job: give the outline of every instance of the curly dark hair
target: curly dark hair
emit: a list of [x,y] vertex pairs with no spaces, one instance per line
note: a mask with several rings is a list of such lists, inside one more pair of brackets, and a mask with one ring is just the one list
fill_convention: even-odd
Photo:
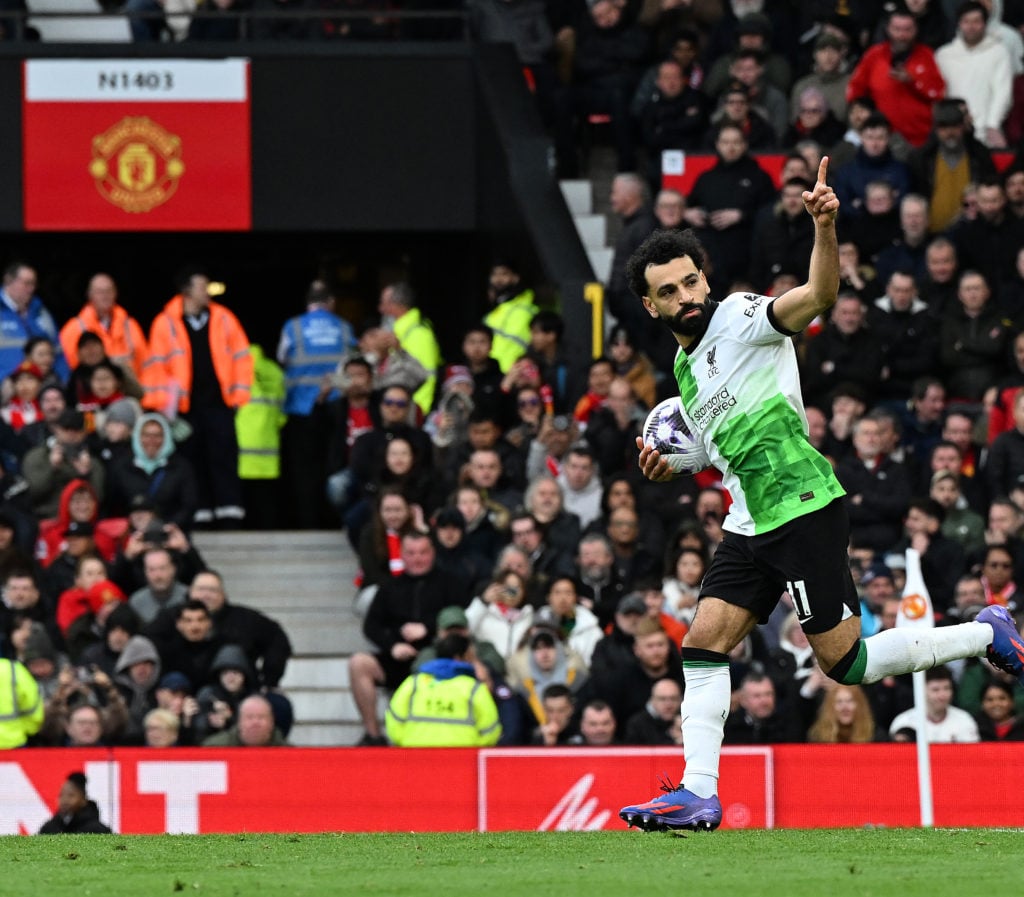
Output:
[[698,271],[703,270],[704,258],[704,249],[692,228],[683,231],[669,230],[659,230],[650,235],[631,256],[626,265],[626,277],[630,288],[639,299],[647,294],[646,269],[651,265],[665,264],[676,258],[689,256]]

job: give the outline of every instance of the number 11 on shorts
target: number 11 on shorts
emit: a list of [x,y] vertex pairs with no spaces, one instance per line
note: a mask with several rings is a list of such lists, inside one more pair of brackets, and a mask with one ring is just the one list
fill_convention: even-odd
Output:
[[787,581],[787,590],[791,597],[798,620],[802,623],[812,616],[804,580]]

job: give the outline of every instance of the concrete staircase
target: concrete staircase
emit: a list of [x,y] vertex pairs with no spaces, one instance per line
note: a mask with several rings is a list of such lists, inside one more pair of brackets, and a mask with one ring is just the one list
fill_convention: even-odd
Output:
[[352,583],[359,564],[341,531],[305,532],[254,532],[198,533],[195,541],[208,565],[223,575],[231,601],[258,609],[277,620],[288,633],[294,652],[281,685],[294,704],[296,722],[289,737],[290,743],[303,746],[329,746],[353,744],[363,734],[349,688],[347,658],[356,651],[371,648],[361,633],[361,620],[351,611],[356,590]]
[[613,252],[608,239],[608,220],[605,215],[595,211],[594,196],[594,183],[590,180],[561,180],[560,187],[596,277],[600,282],[607,285],[612,262]]

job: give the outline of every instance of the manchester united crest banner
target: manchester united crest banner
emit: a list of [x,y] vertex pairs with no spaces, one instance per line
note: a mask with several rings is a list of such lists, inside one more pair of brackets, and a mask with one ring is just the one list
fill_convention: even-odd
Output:
[[27,231],[246,230],[251,229],[250,89],[248,60],[149,60],[29,60],[24,63],[24,218]]

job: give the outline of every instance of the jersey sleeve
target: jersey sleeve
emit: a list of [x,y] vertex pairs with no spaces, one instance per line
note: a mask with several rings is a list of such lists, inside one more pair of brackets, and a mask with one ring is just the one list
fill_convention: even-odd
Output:
[[767,345],[780,342],[790,338],[793,334],[781,328],[770,311],[775,298],[752,293],[732,293],[722,304],[720,310],[726,310],[728,315],[728,327],[730,335],[740,341],[749,345]]

